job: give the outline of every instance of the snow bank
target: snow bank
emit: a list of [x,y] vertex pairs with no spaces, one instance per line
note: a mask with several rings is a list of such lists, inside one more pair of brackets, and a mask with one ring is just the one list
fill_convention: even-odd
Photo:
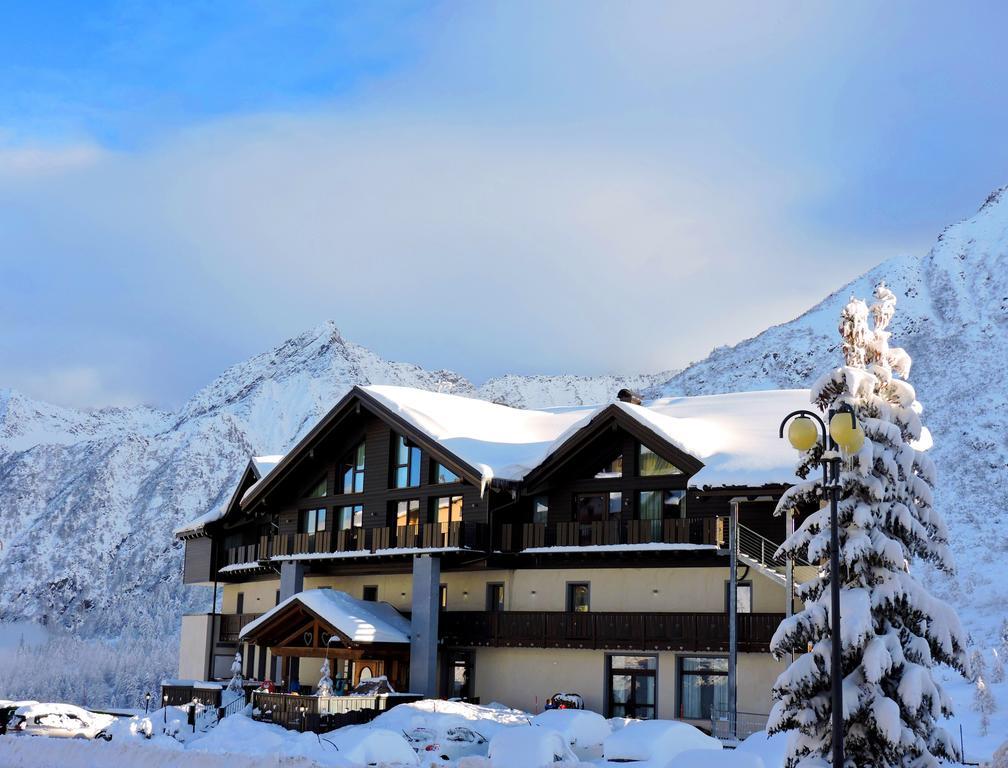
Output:
[[721,742],[705,734],[695,727],[683,722],[663,720],[634,721],[609,735],[604,742],[604,757],[608,760],[650,760],[657,757],[668,758],[687,750],[722,750]]
[[460,702],[427,699],[421,701],[399,705],[381,714],[372,721],[373,726],[400,732],[409,732],[417,728],[426,728],[442,734],[452,727],[467,727],[489,739],[501,728],[529,725],[530,716],[525,712],[505,707],[481,706]]
[[532,726],[544,727],[561,733],[571,747],[584,748],[601,745],[610,734],[612,729],[608,721],[599,714],[588,710],[558,709],[545,711],[535,716],[532,720]]
[[784,768],[786,757],[789,734],[782,732],[770,736],[764,731],[759,731],[750,735],[736,747],[736,752],[747,752],[760,756],[766,768]]
[[557,731],[546,728],[536,728],[529,726],[500,729],[490,741],[488,756],[491,768],[554,768],[555,764],[566,762],[576,766],[579,761],[568,746],[566,738]]
[[414,766],[419,764],[418,758],[401,733],[368,725],[342,728],[326,734],[326,739],[335,744],[344,759],[365,765],[383,764],[407,766]]
[[736,750],[724,750],[718,753],[708,749],[690,749],[681,752],[665,765],[665,768],[767,768],[759,755],[749,752],[740,752]]

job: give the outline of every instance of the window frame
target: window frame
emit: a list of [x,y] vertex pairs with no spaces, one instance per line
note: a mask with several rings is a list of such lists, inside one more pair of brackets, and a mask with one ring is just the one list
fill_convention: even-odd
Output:
[[[314,499],[325,498],[329,496],[329,474],[327,471],[317,480],[310,485],[306,490],[302,498],[307,499]],[[322,494],[315,493],[322,485]]]
[[[394,520],[393,526],[397,528],[416,526],[424,524],[422,509],[423,510],[422,501],[420,497],[412,497],[393,501],[392,500]],[[409,516],[407,513],[407,520],[403,523],[399,523],[399,506],[404,504],[409,505],[416,503],[416,522],[409,522]],[[412,511],[408,507],[407,512]]]
[[[657,652],[612,651],[605,654],[604,669],[604,692],[605,716],[609,718],[613,717],[612,711],[614,705],[612,680],[614,672],[634,676],[652,677],[654,682],[652,687],[654,694],[653,705],[648,705],[652,710],[652,715],[650,719],[658,719],[659,696],[660,692],[659,667],[660,658]],[[619,667],[614,667],[612,662],[615,657],[629,657],[627,656],[653,658],[655,668],[648,670]],[[640,717],[636,712],[632,714],[624,712],[624,717]]]
[[696,718],[686,718],[684,713],[683,692],[683,676],[715,676],[723,678],[726,688],[728,683],[728,672],[713,672],[685,671],[683,662],[688,659],[716,659],[728,661],[727,657],[714,654],[681,654],[676,656],[676,679],[675,683],[676,693],[676,719],[689,720],[710,720],[710,714]]
[[[443,525],[448,525],[454,522],[462,522],[464,513],[464,496],[461,494],[452,494],[448,495],[431,497],[431,514],[430,519],[435,523]],[[440,518],[440,502],[445,499],[448,499],[448,520],[442,521]],[[456,499],[458,503],[458,520],[452,519],[452,513]]]
[[[366,439],[361,439],[345,456],[339,466],[340,472],[338,476],[341,482],[341,495],[359,494],[364,492],[366,472]],[[347,489],[347,475],[350,479],[350,490]]]
[[[390,484],[393,489],[419,488],[422,482],[421,471],[423,456],[420,447],[399,433],[392,433],[396,436],[392,444],[391,471]],[[406,481],[404,485],[399,484],[399,472],[404,469],[406,473]],[[401,463],[401,448],[405,450],[405,463]],[[416,459],[414,464],[414,450]]]
[[[461,476],[439,461],[432,459],[431,485],[448,485],[462,482]],[[440,474],[439,470],[443,470],[449,473],[453,479],[442,480]]]
[[[753,581],[750,579],[736,580],[736,589],[748,588],[749,592],[749,611],[736,611],[740,615],[744,615],[754,613],[754,594]],[[725,580],[724,585],[724,610],[726,614],[729,610],[730,586],[730,580]],[[736,607],[738,610],[738,604],[736,601]]]
[[[490,613],[500,613],[506,611],[506,591],[504,582],[487,582],[486,587],[486,611]],[[500,589],[500,601],[494,601],[493,598],[497,589]]]
[[[328,507],[316,507],[308,509],[299,509],[298,514],[298,533],[313,536],[319,533],[323,533],[329,530],[327,525],[328,511]],[[308,530],[309,526],[307,524],[308,519],[313,522],[312,530]],[[322,523],[321,529],[318,524],[320,519]]]
[[[568,613],[591,613],[591,581],[567,581],[565,587],[565,611]],[[573,605],[574,590],[580,587],[585,587],[587,595],[586,611],[575,611]]]
[[[334,531],[343,531],[358,530],[363,528],[363,504],[351,504],[334,507]],[[347,527],[343,527],[343,510],[350,510],[350,525]],[[360,524],[356,523],[359,514]]]
[[[378,585],[372,584],[362,585],[362,601],[369,602],[378,602],[378,591],[379,589]],[[372,590],[373,597],[369,599],[368,594]]]
[[[549,521],[549,497],[546,495],[540,495],[532,497],[532,505],[531,522],[534,524],[547,524]],[[540,504],[542,508],[542,519],[539,520]]]
[[[636,454],[636,477],[641,478],[672,477],[684,476],[686,473],[674,463],[664,458],[642,442],[638,442]],[[645,451],[652,455],[669,466],[674,471],[660,472],[644,472],[644,462],[643,460]]]

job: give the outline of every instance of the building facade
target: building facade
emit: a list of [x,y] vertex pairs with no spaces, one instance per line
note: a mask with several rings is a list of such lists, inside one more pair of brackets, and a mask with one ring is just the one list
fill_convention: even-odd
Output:
[[[242,651],[246,676],[311,689],[318,684],[322,659],[328,659],[339,690],[384,674],[395,688],[433,696],[481,699],[537,712],[555,692],[580,693],[588,707],[609,716],[679,718],[703,723],[729,703],[729,520],[737,516],[737,706],[740,711],[769,712],[771,684],[784,667],[768,653],[769,639],[789,608],[785,568],[772,556],[791,522],[771,515],[778,498],[793,480],[793,456],[775,431],[782,415],[807,404],[807,391],[787,391],[662,400],[643,406],[628,393],[602,408],[528,411],[466,398],[397,387],[355,387],[286,455],[251,459],[228,503],[175,532],[185,543],[185,583],[212,586],[221,611],[183,617],[180,677],[201,679],[226,676],[236,650]],[[394,613],[387,625],[408,621],[407,642],[398,642],[370,606]],[[341,593],[340,600],[318,600],[317,589]]]

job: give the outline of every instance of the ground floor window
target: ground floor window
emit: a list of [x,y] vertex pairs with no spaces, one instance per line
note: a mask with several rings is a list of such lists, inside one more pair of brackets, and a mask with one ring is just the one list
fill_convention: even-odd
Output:
[[679,662],[679,717],[683,719],[710,720],[712,708],[728,709],[728,659],[715,657],[680,657]]
[[651,655],[607,655],[608,698],[607,717],[628,717],[642,719],[654,719],[656,711],[656,684],[657,656]]

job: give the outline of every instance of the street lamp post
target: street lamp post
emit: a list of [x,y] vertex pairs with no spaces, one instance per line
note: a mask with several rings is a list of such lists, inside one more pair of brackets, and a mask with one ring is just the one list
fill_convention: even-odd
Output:
[[145,715],[149,714],[149,704],[151,697],[151,693],[147,692],[145,695]]
[[829,494],[830,508],[831,643],[832,768],[844,768],[844,731],[842,711],[842,674],[840,612],[840,582],[838,508],[840,484],[841,449],[849,454],[859,450],[864,440],[864,434],[850,405],[844,404],[829,413],[829,429],[816,412],[801,410],[790,413],[781,422],[779,435],[782,439],[787,425],[789,442],[799,451],[806,452],[819,443],[824,447],[819,461],[823,470],[823,489]]

